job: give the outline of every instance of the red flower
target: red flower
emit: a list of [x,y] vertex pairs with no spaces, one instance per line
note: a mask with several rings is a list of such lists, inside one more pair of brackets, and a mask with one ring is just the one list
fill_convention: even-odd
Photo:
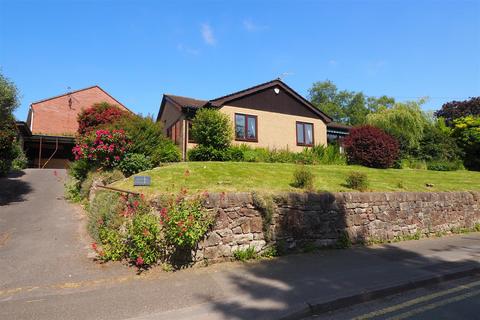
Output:
[[97,246],[96,242],[93,242],[91,245],[92,249],[95,251],[97,251]]
[[144,261],[142,257],[140,256],[138,256],[136,260],[136,265],[138,266],[142,266],[144,263]]
[[149,230],[145,228],[143,231],[143,235],[146,237],[150,235],[150,234]]

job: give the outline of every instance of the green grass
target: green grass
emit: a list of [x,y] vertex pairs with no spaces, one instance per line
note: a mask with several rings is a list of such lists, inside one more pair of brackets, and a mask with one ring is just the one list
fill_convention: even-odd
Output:
[[[277,163],[221,162],[183,162],[160,167],[141,173],[141,175],[149,175],[153,179],[150,187],[133,187],[133,177],[116,182],[112,186],[119,188],[141,192],[150,197],[155,194],[176,192],[185,187],[189,193],[202,192],[206,190],[210,192],[247,191],[254,191],[272,193],[286,191],[303,191],[291,185],[296,164]],[[354,191],[344,186],[346,178],[351,171],[359,171],[367,174],[369,183],[368,191],[445,191],[480,190],[480,172],[464,171],[441,172],[424,170],[408,169],[375,169],[358,166],[324,165],[313,165],[309,166],[315,175],[314,182],[314,190],[334,192]],[[427,188],[426,183],[434,185]]]

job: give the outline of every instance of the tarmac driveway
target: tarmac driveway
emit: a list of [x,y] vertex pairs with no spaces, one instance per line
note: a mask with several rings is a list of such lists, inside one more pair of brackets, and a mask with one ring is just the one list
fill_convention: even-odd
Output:
[[47,284],[81,281],[97,276],[99,269],[103,269],[102,276],[114,273],[123,272],[121,266],[106,266],[93,263],[88,257],[89,249],[89,240],[85,233],[84,217],[79,207],[68,203],[64,199],[64,182],[66,171],[61,169],[26,169],[23,173],[15,174],[0,180],[0,289],[14,290],[21,287],[35,287]]

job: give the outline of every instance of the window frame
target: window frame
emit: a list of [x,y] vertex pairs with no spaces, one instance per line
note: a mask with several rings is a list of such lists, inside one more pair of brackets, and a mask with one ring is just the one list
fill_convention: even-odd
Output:
[[[312,123],[300,121],[296,121],[295,128],[296,140],[297,146],[312,147],[315,145],[314,130],[314,124]],[[306,132],[305,125],[311,125],[312,129],[312,142],[311,144],[303,143],[299,142],[298,132],[297,128],[299,124],[302,125],[302,126],[304,141],[306,141]]]
[[[234,122],[235,140],[237,141],[254,142],[258,142],[258,117],[257,115],[253,115],[240,113],[235,113],[234,116]],[[243,138],[239,137],[237,137],[236,126],[237,128],[237,116],[243,116],[245,120],[245,127],[244,136]],[[254,139],[250,138],[247,138],[248,132],[248,125],[249,121],[247,120],[250,118],[255,118],[255,137]]]

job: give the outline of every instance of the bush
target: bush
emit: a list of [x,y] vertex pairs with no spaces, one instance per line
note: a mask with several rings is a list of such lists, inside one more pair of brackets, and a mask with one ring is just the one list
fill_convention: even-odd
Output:
[[178,147],[170,140],[164,139],[159,142],[151,157],[151,159],[153,166],[157,166],[163,163],[179,162],[181,159],[181,153]]
[[101,242],[100,231],[101,228],[114,229],[119,229],[124,224],[125,220],[121,214],[123,212],[125,205],[121,200],[122,200],[119,194],[115,192],[105,191],[99,191],[95,196],[88,208],[88,217],[87,230],[94,240]]
[[13,159],[15,159],[15,139],[17,134],[13,112],[19,106],[18,94],[16,86],[0,73],[0,176],[7,174],[10,171]]
[[78,160],[70,163],[69,166],[69,172],[68,170],[69,175],[80,181],[83,181],[87,176],[90,170],[92,169],[90,164],[89,163],[86,159],[80,159]]
[[241,261],[245,261],[255,259],[257,258],[257,254],[254,247],[250,247],[243,249],[239,249],[233,252],[233,255],[236,260]]
[[427,162],[427,168],[428,170],[439,171],[454,171],[464,169],[461,159],[456,161],[433,161]]
[[450,134],[451,129],[446,127],[442,128],[442,124],[428,126],[425,130],[424,135],[420,141],[419,158],[428,161],[436,161],[457,162],[461,157],[461,149],[457,145],[456,141]]
[[444,118],[447,124],[452,127],[454,126],[454,120],[468,116],[480,116],[480,97],[474,97],[470,99],[463,101],[453,101],[443,104],[441,109],[435,112],[435,116]]
[[129,259],[139,267],[146,266],[156,263],[161,256],[160,233],[159,221],[157,216],[149,213],[143,214],[136,213],[133,217],[132,222],[128,230],[128,253]]
[[297,168],[296,168],[293,174],[293,179],[292,186],[298,188],[306,189],[309,190],[313,190],[313,187],[314,175],[311,170],[307,167],[303,165]]
[[91,107],[86,109],[79,113],[77,118],[78,124],[78,134],[86,134],[103,125],[110,124],[124,117],[129,117],[130,115],[126,110],[121,109],[117,106],[104,102],[100,103],[96,103]]
[[399,161],[399,165],[398,168],[403,169],[407,168],[412,169],[417,169],[426,170],[427,168],[426,161],[421,159],[418,159],[410,157],[407,157]]
[[351,129],[350,133],[344,140],[344,146],[347,154],[348,164],[358,164],[375,168],[387,168],[393,166],[399,155],[399,151],[398,142],[391,136],[380,129],[372,126],[362,126]]
[[364,173],[353,171],[354,172],[350,172],[346,179],[346,184],[345,184],[348,188],[360,191],[366,191],[368,187],[368,182],[367,175]]
[[197,111],[192,123],[191,133],[194,140],[200,145],[218,150],[224,150],[230,146],[232,138],[232,126],[229,117],[216,109],[204,108]]
[[212,218],[204,208],[201,199],[198,197],[190,199],[185,198],[187,194],[183,193],[174,198],[170,198],[167,205],[160,210],[160,219],[167,244],[177,249],[190,249],[195,247],[198,242],[206,233],[208,229],[213,222]]
[[188,151],[188,161],[224,161],[228,160],[228,149],[216,149],[211,146],[198,145]]
[[465,167],[471,170],[480,170],[480,116],[466,116],[468,117],[461,118],[454,120],[454,128],[452,134],[452,136],[456,139],[457,143],[464,152],[464,163]]
[[139,172],[149,170],[153,167],[151,162],[149,158],[142,154],[133,153],[129,153],[125,155],[125,156],[119,164],[119,168],[123,173],[126,177],[130,176]]
[[89,162],[91,167],[99,167],[105,169],[111,169],[119,165],[131,145],[126,136],[123,130],[97,130],[88,135],[79,137],[76,145],[72,151],[75,157],[75,160],[83,159]]
[[19,143],[14,143],[13,148],[13,154],[14,158],[11,164],[11,169],[14,170],[18,170],[16,171],[22,170],[26,168],[28,163],[28,160],[26,156]]
[[125,257],[126,253],[127,246],[125,242],[125,237],[116,229],[112,229],[104,227],[99,227],[99,237],[102,247],[98,252],[101,259],[105,261],[117,261],[121,260]]

